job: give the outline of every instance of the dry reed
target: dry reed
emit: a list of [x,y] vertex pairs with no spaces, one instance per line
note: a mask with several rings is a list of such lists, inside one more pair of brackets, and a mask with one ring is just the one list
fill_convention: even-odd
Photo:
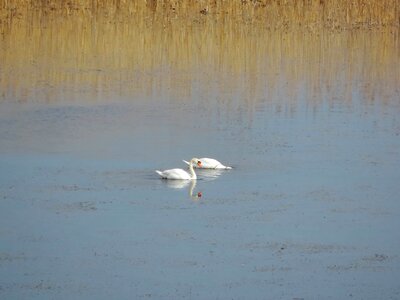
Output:
[[[232,98],[245,91],[241,97],[251,104],[264,97],[269,99],[296,98],[298,91],[306,86],[310,99],[322,99],[324,91],[329,90],[333,82],[346,79],[346,86],[362,84],[357,90],[367,99],[374,99],[378,94],[385,99],[397,99],[400,93],[398,83],[400,79],[399,58],[399,5],[397,0],[368,1],[364,0],[306,0],[302,1],[286,0],[231,1],[225,0],[174,1],[168,0],[129,1],[73,0],[0,0],[1,24],[0,33],[0,100],[30,101],[37,99],[54,102],[61,98],[73,99],[77,95],[94,99],[117,94],[122,97],[133,98],[167,92],[169,97],[176,99],[189,99],[197,83],[202,82],[200,89],[206,104],[210,91],[220,91],[221,99]],[[338,91],[339,97],[351,99],[351,92]],[[380,28],[381,32],[365,29]],[[357,30],[344,30],[362,28],[359,35]],[[273,95],[276,91],[287,94]]]
[[[167,94],[173,99],[189,99],[196,84],[201,82],[200,93],[208,101],[210,91],[219,91],[222,99],[235,97],[244,91],[240,96],[247,101],[253,102],[265,97],[272,99],[295,98],[299,90],[306,88],[309,99],[323,100],[322,94],[338,81],[346,81],[342,86],[359,85],[365,99],[372,99],[379,94],[381,98],[394,99],[399,96],[398,84],[400,77],[399,60],[399,36],[396,30],[336,32],[322,29],[315,34],[305,31],[270,31],[259,25],[244,26],[232,20],[225,20],[219,23],[207,19],[201,23],[195,23],[182,19],[170,19],[168,26],[143,18],[110,21],[107,16],[100,15],[96,17],[71,16],[66,18],[49,18],[38,15],[29,19],[15,19],[8,32],[2,38],[0,49],[0,100],[15,99],[22,101],[37,99],[56,101],[62,97],[73,99],[77,95],[94,99],[117,94],[132,99],[150,96],[155,93]],[[337,91],[338,97],[347,98],[345,91]],[[288,94],[271,95],[276,92]]]
[[229,18],[244,23],[260,23],[269,28],[290,28],[299,26],[312,28],[321,27],[334,29],[365,28],[388,26],[400,26],[400,5],[398,0],[266,0],[200,0],[196,1],[184,0],[55,0],[0,0],[0,19],[3,25],[13,18],[22,18],[33,11],[40,12],[40,14],[85,15],[96,15],[100,14],[110,19],[123,16],[138,17],[151,14],[153,19],[166,23],[171,19],[182,18],[192,21],[202,22],[202,18],[210,18],[216,20]]

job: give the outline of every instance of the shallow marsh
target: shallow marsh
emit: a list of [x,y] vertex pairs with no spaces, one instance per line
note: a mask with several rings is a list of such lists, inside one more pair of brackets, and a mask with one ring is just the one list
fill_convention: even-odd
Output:
[[[278,31],[205,21],[186,27],[174,20],[164,28],[129,21],[113,24],[94,20],[84,25],[73,19],[33,19],[34,26],[18,22],[2,37],[0,79],[0,298],[9,299],[308,299],[396,299],[400,297],[398,279],[400,275],[400,186],[400,93],[399,42],[397,29],[334,32]],[[235,169],[221,172],[199,171],[196,185],[171,183],[159,179],[153,170],[185,166],[181,160],[193,157],[216,157]]]

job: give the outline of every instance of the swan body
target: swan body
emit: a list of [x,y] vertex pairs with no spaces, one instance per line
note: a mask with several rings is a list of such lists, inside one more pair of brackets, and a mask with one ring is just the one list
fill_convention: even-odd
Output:
[[[199,161],[201,161],[201,163],[199,166],[198,164],[194,166],[195,168],[212,169],[232,169],[232,167],[223,165],[223,164],[218,161],[218,160],[210,158],[200,158]],[[193,168],[193,165],[194,164],[184,160],[182,161],[189,165],[189,167],[192,166]]]
[[189,173],[182,169],[176,168],[174,169],[170,169],[162,171],[156,170],[156,174],[157,172],[161,177],[165,179],[180,180],[185,180],[198,179],[195,177],[193,178]]
[[192,158],[192,159],[189,164],[190,164],[189,169],[190,173],[182,169],[177,168],[173,169],[170,169],[162,171],[156,170],[155,172],[159,174],[163,179],[176,180],[196,180],[197,178],[195,171],[194,173],[193,164],[194,164],[198,166],[201,166],[201,161],[196,158]]

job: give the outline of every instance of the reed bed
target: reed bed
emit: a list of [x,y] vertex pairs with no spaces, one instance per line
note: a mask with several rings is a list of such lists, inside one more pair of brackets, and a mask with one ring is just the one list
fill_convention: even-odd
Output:
[[76,100],[106,98],[115,96],[132,99],[142,99],[159,94],[178,101],[191,98],[193,91],[203,96],[204,103],[213,98],[209,91],[218,91],[222,100],[239,98],[250,104],[266,99],[278,99],[287,98],[295,100],[301,89],[307,90],[307,98],[318,102],[325,98],[323,94],[338,82],[342,82],[341,87],[348,87],[349,91],[339,90],[335,92],[338,98],[345,99],[350,103],[354,87],[367,100],[373,101],[377,96],[388,101],[400,98],[399,82],[400,76],[399,33],[390,29],[381,30],[333,31],[323,29],[315,33],[301,30],[285,31],[270,31],[259,25],[244,25],[228,19],[220,23],[207,19],[202,23],[195,23],[182,19],[170,19],[168,25],[142,18],[111,22],[107,16],[84,18],[80,16],[70,16],[66,18],[48,18],[39,14],[29,19],[15,19],[8,32],[1,38],[0,55],[0,100],[31,101],[35,99],[52,102],[63,98],[72,100],[79,96]]
[[259,23],[268,28],[276,29],[298,27],[308,27],[312,29],[321,27],[335,29],[372,28],[386,26],[399,26],[400,20],[400,4],[398,0],[199,0],[195,1],[187,0],[0,0],[0,19],[3,25],[9,23],[12,18],[24,18],[34,11],[49,15],[61,15],[102,16],[112,20],[128,17],[149,17],[164,24],[175,18],[181,18],[196,22],[202,22],[204,18],[210,18],[216,20],[223,20],[227,18],[243,23]]
[[338,97],[352,99],[351,87],[357,86],[357,91],[372,102],[377,96],[388,101],[400,98],[399,39],[399,1],[387,0],[378,1],[356,0],[303,0],[260,0],[256,1],[214,0],[183,1],[163,0],[112,0],[108,1],[94,0],[0,0],[1,21],[0,28],[0,101],[32,101],[36,99],[49,102],[76,97],[94,99],[116,96],[133,99],[150,97],[155,94],[162,94],[177,100],[190,98],[193,91],[204,96],[204,104],[208,101],[210,91],[218,91],[221,99],[234,99],[239,97],[249,103],[255,103],[261,99],[296,99],[300,89],[307,89],[308,99],[319,101],[335,82],[342,81],[350,90],[337,91]]

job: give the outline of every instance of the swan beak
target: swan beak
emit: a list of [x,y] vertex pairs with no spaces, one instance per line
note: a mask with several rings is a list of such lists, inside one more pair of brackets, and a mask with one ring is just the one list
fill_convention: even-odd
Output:
[[201,161],[198,161],[197,164],[198,167],[201,167],[202,166]]
[[202,197],[202,193],[200,192],[198,192],[197,195],[198,198],[201,198]]

